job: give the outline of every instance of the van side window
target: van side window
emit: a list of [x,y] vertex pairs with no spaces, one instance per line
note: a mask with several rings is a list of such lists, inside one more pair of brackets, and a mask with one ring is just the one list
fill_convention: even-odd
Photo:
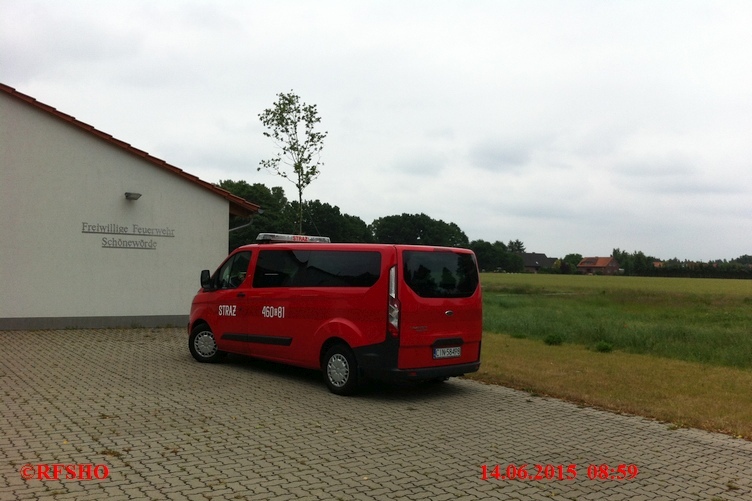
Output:
[[316,250],[262,250],[259,254],[254,275],[253,286],[257,288],[280,287],[370,287],[379,280],[381,265],[381,253],[372,251],[338,251]]
[[435,298],[470,297],[475,291],[479,282],[476,263],[473,255],[465,253],[422,251],[404,251],[403,257],[404,265],[403,273],[405,281],[410,288],[421,297]]
[[237,288],[245,280],[250,262],[251,256],[251,252],[239,252],[225,262],[217,272],[216,277],[216,287],[219,289],[230,289]]

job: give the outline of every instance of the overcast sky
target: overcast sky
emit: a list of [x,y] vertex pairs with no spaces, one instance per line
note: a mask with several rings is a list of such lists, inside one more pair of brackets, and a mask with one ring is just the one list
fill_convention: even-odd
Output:
[[297,198],[293,184],[258,169],[259,161],[276,153],[257,116],[275,102],[277,93],[293,91],[306,103],[317,105],[326,137],[322,174],[304,193],[306,199],[320,199],[370,223],[377,217],[416,212],[457,224],[471,240],[522,240],[528,250],[559,258],[570,253],[607,257],[615,247],[660,257],[697,260],[730,259],[752,252],[752,1],[630,1],[159,1],[0,0],[0,81],[209,182],[230,179],[284,187],[289,199]]

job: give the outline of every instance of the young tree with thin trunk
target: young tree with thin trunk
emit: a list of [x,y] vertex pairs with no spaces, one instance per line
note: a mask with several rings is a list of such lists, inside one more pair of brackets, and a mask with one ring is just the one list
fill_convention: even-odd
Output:
[[264,110],[259,116],[262,123],[268,130],[263,134],[270,138],[280,150],[275,157],[260,162],[261,166],[257,170],[265,169],[293,183],[298,190],[298,232],[302,233],[303,211],[303,191],[319,174],[319,168],[324,165],[319,159],[327,132],[318,132],[314,129],[321,121],[315,105],[308,105],[301,102],[299,97],[291,91],[290,93],[281,93],[277,95],[278,99],[271,108]]

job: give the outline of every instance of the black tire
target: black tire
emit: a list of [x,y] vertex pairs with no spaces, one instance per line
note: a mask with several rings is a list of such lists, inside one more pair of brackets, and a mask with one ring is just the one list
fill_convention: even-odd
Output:
[[327,350],[323,360],[322,369],[327,386],[332,393],[345,396],[354,394],[358,387],[358,373],[357,362],[353,353],[345,344],[335,344]]
[[204,324],[199,324],[193,328],[189,337],[189,349],[191,354],[197,362],[208,363],[213,363],[222,359],[226,354],[225,352],[218,350],[214,336],[208,325]]

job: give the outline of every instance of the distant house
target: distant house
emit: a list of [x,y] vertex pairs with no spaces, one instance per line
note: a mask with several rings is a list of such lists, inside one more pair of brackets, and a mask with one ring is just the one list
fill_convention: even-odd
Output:
[[520,256],[523,258],[524,272],[536,273],[541,269],[552,268],[557,259],[555,258],[548,258],[545,254],[537,253],[524,253]]
[[590,274],[613,275],[618,273],[620,268],[619,263],[612,257],[586,257],[581,260],[577,267],[578,272],[582,274]]

